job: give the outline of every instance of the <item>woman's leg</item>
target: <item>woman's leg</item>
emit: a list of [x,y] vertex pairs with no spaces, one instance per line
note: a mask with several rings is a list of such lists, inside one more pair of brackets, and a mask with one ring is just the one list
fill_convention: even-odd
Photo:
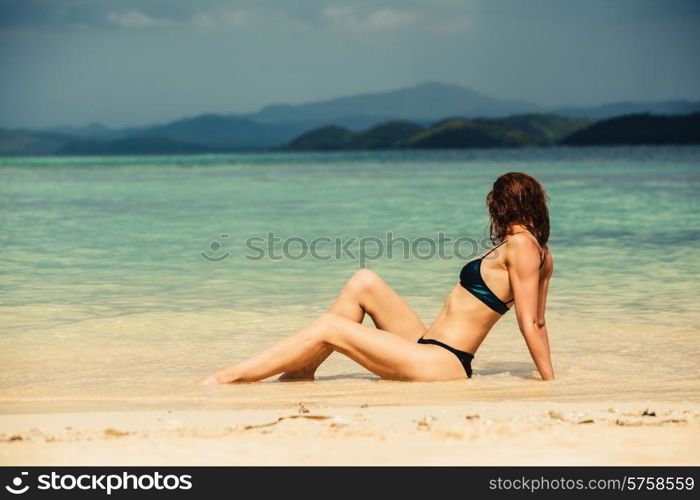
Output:
[[328,350],[341,352],[382,378],[398,380],[418,380],[427,381],[460,379],[466,377],[461,363],[452,353],[438,346],[421,344],[390,332],[359,324],[355,321],[330,313],[324,313],[307,327],[293,335],[280,341],[261,353],[238,364],[222,370],[200,381],[202,383],[221,383],[258,381],[285,371],[297,370],[313,361],[317,357]]
[[[370,316],[378,329],[389,331],[415,342],[425,333],[426,328],[416,314],[404,300],[375,272],[365,269],[359,269],[344,286],[329,312],[361,324],[366,314]],[[315,372],[334,350],[328,347],[319,352],[308,364],[296,370],[286,372],[281,375],[280,380],[313,380]]]

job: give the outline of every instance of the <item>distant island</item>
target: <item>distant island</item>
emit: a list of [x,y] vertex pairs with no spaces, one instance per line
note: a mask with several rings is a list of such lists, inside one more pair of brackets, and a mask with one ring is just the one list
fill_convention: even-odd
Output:
[[600,121],[573,133],[561,140],[559,144],[576,146],[599,145],[615,145],[622,144],[631,145],[654,144],[700,144],[700,111],[686,115],[674,116],[656,116],[649,114],[643,114],[623,116]]
[[592,120],[569,118],[553,115],[526,114],[497,119],[487,119],[481,118],[471,119],[459,117],[442,120],[428,127],[422,127],[414,123],[403,121],[396,121],[379,124],[365,131],[355,133],[344,128],[336,126],[327,126],[312,130],[291,141],[284,149],[292,150],[405,149],[489,148],[545,146],[556,144],[571,134],[592,125]]
[[700,144],[700,103],[681,100],[641,103],[623,102],[591,107],[545,109],[529,102],[501,100],[482,95],[466,87],[435,82],[427,82],[417,86],[383,92],[368,93],[297,105],[271,104],[254,113],[234,114],[207,114],[156,125],[112,129],[96,123],[83,127],[55,127],[39,129],[0,129],[0,156],[55,155],[126,155],[219,153],[249,151],[283,151],[470,148],[519,148],[523,147],[655,144]]
[[561,145],[582,146],[607,145],[627,145],[700,144],[700,113],[678,116],[653,116],[649,114],[632,115],[597,121],[567,118],[555,115],[519,115],[498,119],[480,119],[452,118],[441,121],[427,128],[408,122],[387,122],[358,133],[333,125],[312,130],[291,141],[284,149],[291,150],[354,150],[381,149],[429,149],[508,148]]

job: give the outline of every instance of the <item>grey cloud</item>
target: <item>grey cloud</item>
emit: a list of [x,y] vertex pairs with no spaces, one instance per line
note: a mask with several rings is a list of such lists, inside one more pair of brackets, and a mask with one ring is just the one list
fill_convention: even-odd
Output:
[[369,0],[322,1],[318,0],[119,0],[0,0],[0,28],[24,27],[61,28],[78,25],[101,27],[148,25],[150,19],[154,25],[164,22],[186,24],[198,19],[214,18],[218,15],[229,16],[229,23],[237,24],[231,13],[239,12],[258,13],[258,18],[264,18],[264,13],[268,14],[267,18],[282,17],[299,26],[321,26],[327,19],[323,12],[350,10],[358,26],[385,28],[404,26],[417,16],[447,13],[447,17],[454,8],[468,8],[472,1],[455,1],[441,0],[428,2],[417,0],[388,0],[380,2]]
[[461,84],[495,97],[529,100],[549,105],[586,105],[621,100],[700,98],[700,67],[695,49],[700,40],[700,2],[693,0],[473,0],[0,0],[0,83],[0,120],[9,125],[79,123],[97,120],[116,125],[150,123],[203,112],[248,112],[273,102],[306,102],[362,92],[386,90],[433,80]]
[[97,27],[108,27],[114,25],[117,18],[121,16],[126,24],[132,22],[137,24],[139,15],[144,19],[155,21],[166,19],[173,21],[182,21],[190,18],[197,7],[209,3],[205,0],[198,2],[179,0],[125,0],[121,1],[107,0],[0,0],[0,28],[27,28],[36,27],[52,29],[60,29],[78,25]]

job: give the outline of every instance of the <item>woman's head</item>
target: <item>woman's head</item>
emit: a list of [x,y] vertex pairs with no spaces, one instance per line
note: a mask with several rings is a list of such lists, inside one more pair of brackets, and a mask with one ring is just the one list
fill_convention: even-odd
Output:
[[550,229],[549,215],[547,205],[548,197],[540,183],[532,177],[522,172],[511,172],[500,176],[494,183],[492,190],[487,195],[486,202],[490,216],[490,237],[493,242],[503,241],[511,224],[519,224],[527,228],[537,239],[541,246],[545,247],[549,237]]

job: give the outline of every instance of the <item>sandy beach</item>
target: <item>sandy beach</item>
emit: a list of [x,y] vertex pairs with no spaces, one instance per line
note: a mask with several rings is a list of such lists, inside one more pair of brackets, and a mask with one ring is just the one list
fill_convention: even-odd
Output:
[[393,465],[697,465],[700,461],[700,404],[607,403],[493,402],[474,403],[444,406],[325,406],[307,403],[276,409],[200,410],[10,414],[0,416],[0,463],[5,465]]
[[[588,493],[688,491],[700,484],[700,67],[700,0],[589,2],[558,1],[304,2],[0,0],[0,469],[0,493],[57,496],[140,495],[215,497],[268,493],[273,486],[304,497],[321,490],[335,466],[367,466],[398,497],[388,466],[453,467],[460,481],[431,482],[417,475],[404,483],[415,497],[451,489],[471,500],[488,494],[525,496],[536,491],[564,497],[579,489]],[[540,475],[548,465],[606,469],[594,486],[563,478],[527,487],[527,477],[492,483],[481,465]],[[103,473],[74,474],[70,467],[172,468],[174,484],[163,474],[120,475],[118,488]],[[329,481],[341,494],[378,495],[375,485],[341,468],[344,477]],[[294,465],[324,474],[305,481]],[[284,481],[271,467],[290,469],[295,478]],[[605,481],[622,470],[624,465],[640,473]],[[266,479],[253,478],[251,466],[265,466]]]
[[[122,159],[94,157],[88,164],[56,158],[4,162],[0,194],[10,204],[1,217],[5,235],[0,315],[0,465],[292,465],[296,464],[517,465],[700,465],[700,317],[696,304],[699,262],[697,224],[698,148],[626,148],[611,150],[572,149],[552,150],[364,154],[236,155]],[[338,353],[320,367],[317,382],[243,384],[232,386],[197,386],[199,377],[248,357],[305,326],[328,308],[360,263],[350,259],[246,259],[245,240],[271,231],[286,237],[393,235],[413,240],[445,230],[452,238],[484,236],[484,196],[497,174],[524,170],[541,179],[551,196],[552,232],[551,249],[556,262],[546,313],[556,380],[541,382],[512,312],[503,316],[474,355],[474,378],[441,383],[406,383],[381,380]],[[427,326],[435,319],[466,258],[405,259],[398,253],[366,263],[405,299]],[[219,239],[223,245],[215,255],[231,255],[217,264],[201,257]]]

